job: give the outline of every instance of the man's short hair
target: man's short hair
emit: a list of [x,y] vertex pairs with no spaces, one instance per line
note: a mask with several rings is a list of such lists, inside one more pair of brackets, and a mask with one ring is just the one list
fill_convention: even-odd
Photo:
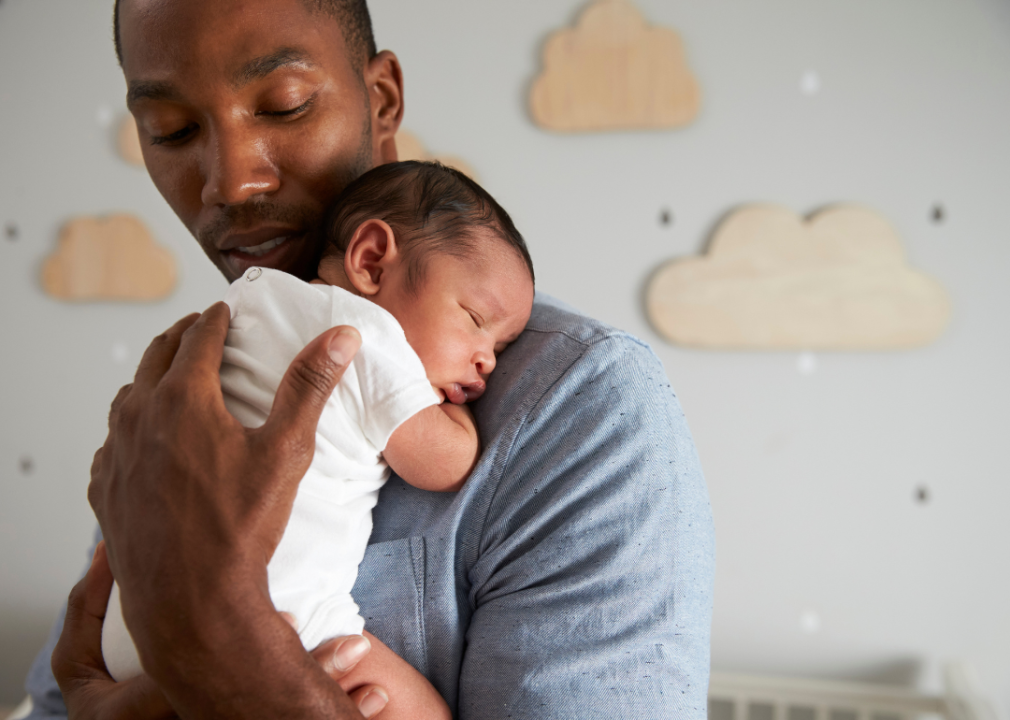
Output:
[[[340,25],[353,67],[359,71],[364,67],[364,63],[376,55],[377,51],[367,0],[302,0],[303,4],[313,12],[324,13],[335,19]],[[119,16],[120,0],[115,0],[114,8],[113,29],[115,49],[120,66],[123,60]]]
[[524,260],[532,281],[534,277],[533,264],[524,240],[508,214],[485,189],[461,172],[437,162],[406,161],[381,165],[367,172],[348,185],[333,203],[322,226],[327,244],[323,255],[333,253],[343,256],[357,228],[368,219],[381,219],[391,226],[406,264],[408,292],[417,292],[423,283],[427,260],[439,252],[465,258],[477,249],[480,239],[474,233],[475,229],[487,230],[511,247]]

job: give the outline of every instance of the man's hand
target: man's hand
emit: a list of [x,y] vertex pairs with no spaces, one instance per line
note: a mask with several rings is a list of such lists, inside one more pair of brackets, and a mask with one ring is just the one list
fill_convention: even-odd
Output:
[[[176,717],[175,712],[153,680],[145,674],[121,683],[115,682],[108,673],[102,658],[101,645],[102,627],[113,579],[107,561],[104,543],[99,543],[89,571],[71,592],[63,632],[52,656],[52,668],[72,717],[87,720],[156,720]],[[363,636],[351,636],[330,641],[313,651],[312,656],[332,679],[339,682],[352,671],[370,650],[370,643]],[[368,719],[385,707],[388,697],[382,688],[372,685],[354,689],[350,695],[361,714]]]
[[74,719],[116,720],[173,718],[176,713],[158,688],[146,674],[122,683],[116,683],[107,672],[102,656],[101,645],[102,628],[113,579],[107,560],[104,543],[99,543],[89,571],[70,593],[63,632],[52,654],[52,669],[71,715]]
[[268,592],[266,566],[287,524],[299,481],[312,460],[316,425],[324,404],[360,345],[360,336],[351,328],[332,328],[308,345],[294,360],[279,387],[270,417],[260,429],[245,429],[226,411],[220,387],[219,369],[229,322],[229,308],[220,302],[201,315],[185,318],[151,343],[131,385],[120,390],[110,413],[108,439],[94,457],[89,498],[106,538],[109,563],[121,590],[123,614],[145,668],[183,717],[313,717],[317,712],[358,714],[350,700],[303,650],[296,635],[274,611]]

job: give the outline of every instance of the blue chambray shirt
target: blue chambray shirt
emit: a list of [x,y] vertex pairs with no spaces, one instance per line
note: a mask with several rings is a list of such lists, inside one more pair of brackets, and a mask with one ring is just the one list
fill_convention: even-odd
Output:
[[[484,451],[471,477],[459,493],[436,494],[415,489],[394,476],[382,491],[374,515],[374,529],[353,593],[369,630],[428,678],[461,720],[520,718],[706,718],[715,539],[707,490],[685,418],[658,359],[644,343],[538,294],[527,330],[501,355],[485,396],[473,404]],[[31,718],[65,717],[66,711],[48,663],[62,626],[62,613],[26,682],[35,705]]]

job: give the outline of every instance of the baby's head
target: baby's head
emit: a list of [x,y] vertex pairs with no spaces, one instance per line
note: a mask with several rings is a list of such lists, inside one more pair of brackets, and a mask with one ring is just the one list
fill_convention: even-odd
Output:
[[459,404],[479,397],[496,362],[496,355],[520,335],[530,317],[534,292],[533,266],[524,241],[504,209],[479,185],[458,171],[435,163],[410,161],[379,166],[352,182],[335,201],[323,227],[327,242],[318,268],[319,279],[369,299],[390,312],[402,326],[408,341],[423,362],[430,382],[445,400]]

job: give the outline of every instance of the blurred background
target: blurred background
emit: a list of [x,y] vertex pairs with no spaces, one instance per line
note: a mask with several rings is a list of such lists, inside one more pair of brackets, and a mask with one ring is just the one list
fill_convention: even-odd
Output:
[[[405,126],[433,153],[462,157],[512,215],[531,246],[540,290],[648,341],[659,355],[687,414],[705,469],[716,521],[717,561],[712,661],[714,669],[882,681],[938,690],[941,664],[960,659],[974,665],[985,692],[1005,719],[1010,708],[1010,452],[1010,206],[1010,1],[999,0],[636,0],[648,22],[677,29],[702,92],[701,114],[686,129],[568,135],[543,131],[532,122],[527,99],[548,35],[573,23],[585,5],[580,1],[370,0],[378,46],[397,51],[406,73]],[[116,152],[126,90],[111,45],[111,0],[0,0],[0,659],[0,705],[17,703],[25,673],[64,598],[83,569],[95,521],[85,498],[91,455],[104,439],[106,410],[151,338],[180,318],[221,298],[226,286],[140,168],[125,163]],[[643,311],[644,284],[661,262],[701,252],[719,219],[736,206],[769,201],[803,214],[843,201],[875,208],[897,228],[912,266],[942,281],[952,299],[953,321],[937,342],[918,350],[873,353],[715,352],[674,348],[652,330]],[[65,303],[44,294],[39,276],[64,223],[75,216],[133,212],[174,256],[180,273],[174,295],[155,303]]]

